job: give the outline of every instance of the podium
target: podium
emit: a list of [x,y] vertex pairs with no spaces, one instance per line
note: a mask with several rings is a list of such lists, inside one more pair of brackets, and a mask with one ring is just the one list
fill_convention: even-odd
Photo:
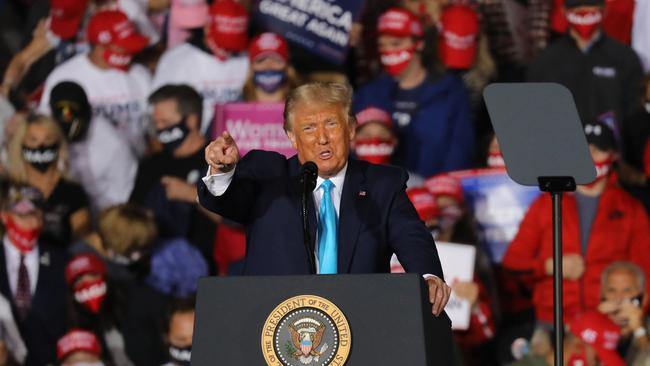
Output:
[[418,274],[369,274],[363,275],[253,276],[249,277],[203,278],[199,282],[191,362],[192,366],[233,365],[321,366],[330,365],[452,365],[455,357],[452,341],[451,323],[445,312],[438,317],[432,315],[425,281]]

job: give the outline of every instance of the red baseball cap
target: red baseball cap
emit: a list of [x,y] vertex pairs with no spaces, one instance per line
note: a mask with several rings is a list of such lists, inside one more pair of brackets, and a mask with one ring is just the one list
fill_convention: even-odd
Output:
[[460,203],[464,201],[464,196],[461,182],[459,178],[443,173],[425,180],[424,185],[434,196],[450,196]]
[[115,10],[107,10],[95,13],[91,18],[88,24],[87,31],[87,35],[88,41],[92,44],[100,44],[102,45],[113,44],[123,48],[129,53],[133,54],[138,52],[147,46],[148,42],[148,38],[138,33],[132,23],[123,12]]
[[406,192],[411,202],[415,208],[421,220],[426,222],[438,216],[439,214],[439,208],[436,203],[435,198],[426,188],[422,187],[415,187],[409,188]]
[[477,36],[479,32],[479,18],[478,14],[472,7],[464,5],[451,5],[444,8],[440,19],[441,29],[439,39],[439,49],[441,59],[446,66],[450,68],[463,69],[469,69],[474,64],[477,46]]
[[356,114],[357,128],[358,128],[367,123],[372,122],[377,122],[383,124],[390,129],[392,129],[392,119],[389,113],[382,109],[373,106],[369,106]]
[[408,36],[422,37],[424,33],[422,24],[416,15],[404,9],[398,8],[390,8],[379,17],[378,22],[378,33],[381,34],[391,35],[401,37],[410,37]]
[[91,253],[82,253],[72,258],[65,267],[65,278],[68,285],[72,286],[79,277],[85,274],[95,274],[105,276],[107,271],[106,265],[104,263],[99,257]]
[[289,57],[289,50],[287,41],[278,34],[270,32],[265,32],[253,38],[249,47],[249,57],[251,62],[261,56],[268,55],[275,55],[281,58],[282,60],[287,61]]
[[206,0],[172,0],[169,14],[170,24],[176,27],[184,29],[189,29],[202,27],[207,23],[208,15],[208,10],[209,8]]
[[78,32],[84,17],[88,3],[88,0],[50,0],[50,30],[61,39],[66,40],[74,37]]
[[603,366],[624,366],[625,362],[616,351],[617,345],[620,335],[620,328],[604,314],[596,311],[592,311],[576,316],[569,324],[569,328],[570,332],[581,339],[586,343],[592,346]]
[[57,341],[57,357],[60,362],[63,362],[65,358],[71,354],[71,353],[83,351],[95,354],[99,357],[101,357],[101,347],[96,336],[91,332],[79,329],[72,329]]
[[210,24],[209,36],[213,39],[217,46],[229,51],[241,51],[247,49],[248,39],[248,29],[249,17],[248,12],[244,6],[232,0],[217,0],[211,6],[209,10],[209,26]]

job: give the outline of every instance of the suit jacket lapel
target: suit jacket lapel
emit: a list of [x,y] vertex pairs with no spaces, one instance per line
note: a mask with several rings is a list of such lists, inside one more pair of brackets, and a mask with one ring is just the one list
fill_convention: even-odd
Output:
[[361,219],[365,214],[367,198],[367,192],[365,189],[365,176],[357,161],[353,160],[349,160],[341,198],[340,207],[338,241],[338,273],[349,273],[362,221]]

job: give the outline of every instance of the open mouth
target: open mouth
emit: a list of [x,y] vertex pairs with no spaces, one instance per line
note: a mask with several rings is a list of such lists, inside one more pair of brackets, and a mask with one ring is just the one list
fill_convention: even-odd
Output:
[[333,154],[331,151],[327,150],[319,153],[319,155],[318,155],[321,160],[326,160],[330,159],[333,155]]

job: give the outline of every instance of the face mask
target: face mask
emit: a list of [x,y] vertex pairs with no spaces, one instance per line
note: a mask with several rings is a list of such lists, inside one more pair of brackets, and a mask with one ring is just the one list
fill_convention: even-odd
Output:
[[180,122],[170,127],[162,129],[157,130],[157,135],[159,140],[163,146],[163,149],[171,153],[172,152],[181,145],[187,135],[189,130],[186,124],[186,118],[182,118]]
[[458,221],[462,217],[463,213],[460,207],[456,206],[449,206],[441,209],[441,214],[439,220],[439,226],[441,231],[446,231],[452,228]]
[[609,159],[603,161],[594,163],[596,170],[597,173],[596,178],[593,182],[585,185],[585,186],[589,187],[593,187],[594,186],[599,182],[607,177],[611,169],[612,163],[613,162]]
[[47,171],[50,166],[57,160],[58,156],[59,144],[52,144],[50,145],[42,145],[36,148],[30,148],[23,145],[22,149],[23,159],[32,165],[36,169],[41,172]]
[[394,150],[394,147],[391,139],[373,138],[369,139],[357,140],[355,146],[355,153],[359,159],[375,164],[388,164]]
[[22,254],[26,254],[32,251],[34,248],[41,231],[41,228],[27,229],[22,228],[17,225],[11,216],[7,216],[5,224],[6,228],[6,232],[9,240]]
[[102,278],[96,279],[98,280],[81,282],[74,287],[74,299],[89,311],[94,314],[98,314],[105,299],[107,290],[106,282]]
[[212,53],[218,60],[223,61],[227,60],[230,55],[226,50],[218,46],[210,32],[206,38],[206,44]]
[[401,74],[406,68],[410,62],[413,58],[415,50],[415,47],[394,51],[388,51],[380,53],[380,59],[383,66],[385,70],[389,75],[394,76]]
[[505,167],[505,163],[502,154],[497,152],[493,152],[495,153],[489,153],[488,159],[487,162],[488,167],[493,168],[501,168]]
[[272,93],[276,91],[282,87],[285,83],[287,79],[287,75],[286,71],[282,70],[268,70],[266,71],[260,71],[254,72],[253,79],[255,85],[264,91],[268,93]]
[[571,28],[573,28],[583,40],[591,40],[592,37],[599,28],[602,20],[602,12],[598,10],[571,10],[566,13],[567,20]]
[[105,366],[105,364],[104,363],[100,361],[95,361],[97,362],[78,362],[70,365],[73,366]]
[[102,56],[104,60],[109,67],[123,71],[128,71],[131,62],[132,56],[128,54],[114,52],[108,48],[106,48],[103,53]]
[[169,355],[173,363],[179,365],[185,366],[189,366],[190,364],[192,345],[180,348],[170,345],[169,348]]

